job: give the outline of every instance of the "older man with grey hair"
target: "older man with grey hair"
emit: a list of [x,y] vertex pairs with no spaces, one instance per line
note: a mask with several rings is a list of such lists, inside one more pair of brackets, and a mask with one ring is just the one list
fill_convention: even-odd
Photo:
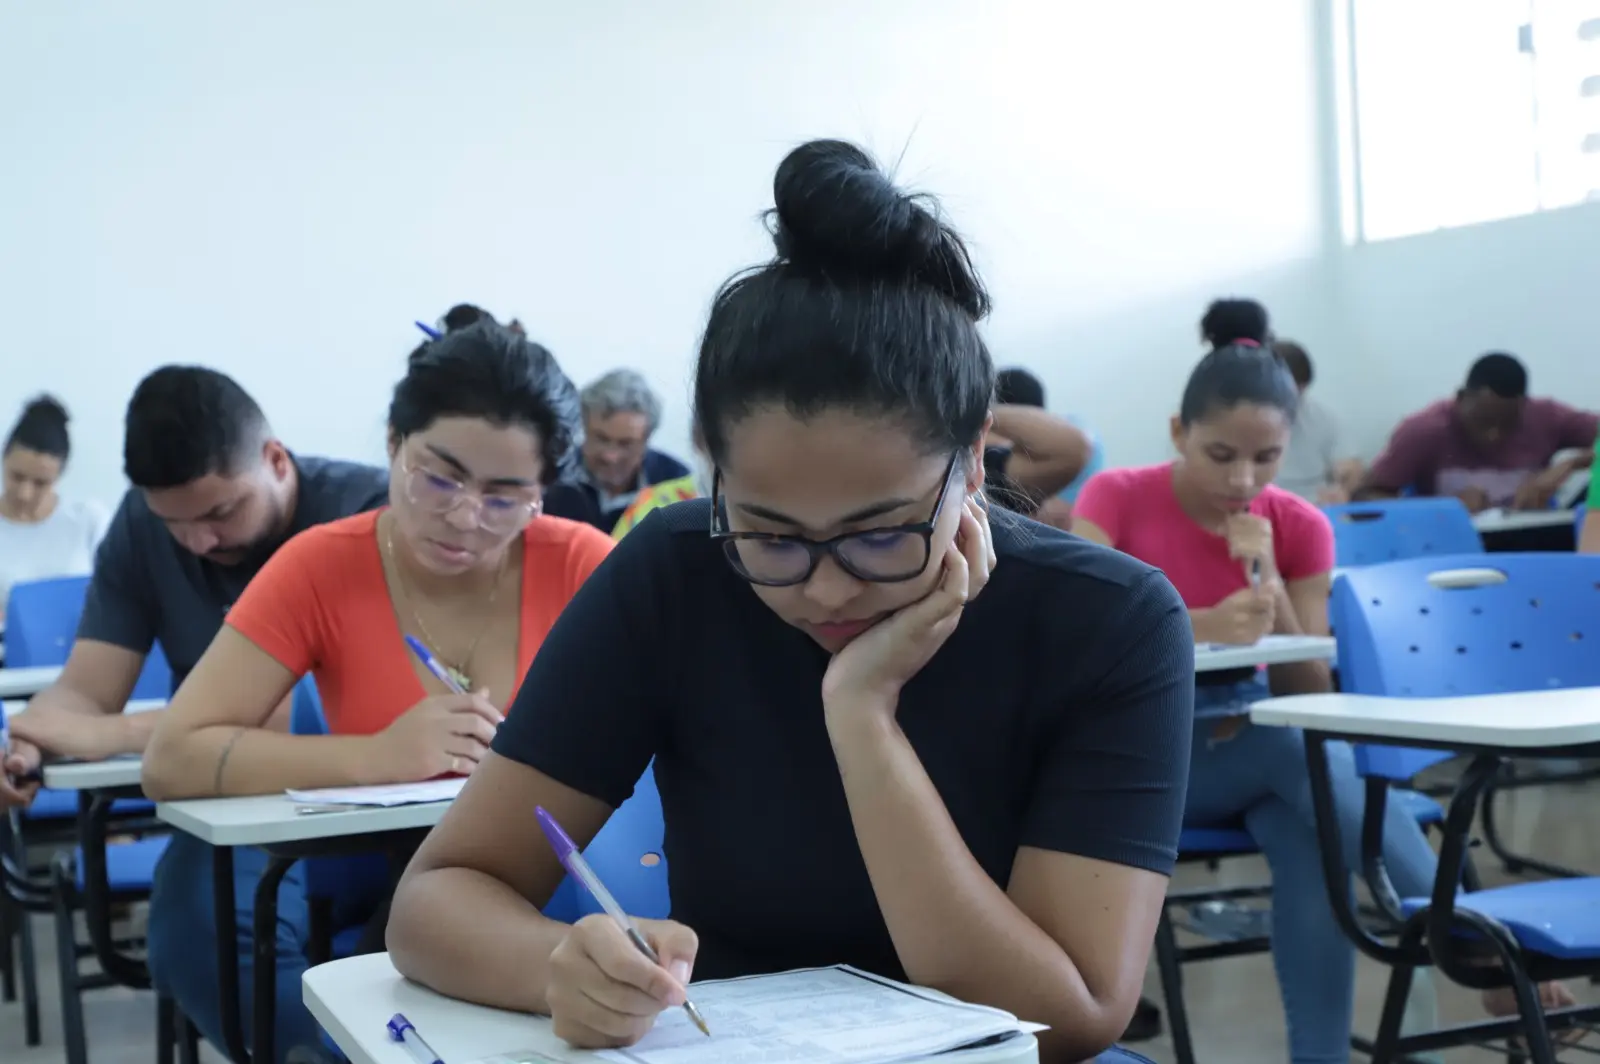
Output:
[[588,385],[580,391],[585,428],[581,465],[576,474],[560,487],[561,515],[585,520],[609,534],[640,490],[657,483],[686,476],[690,470],[676,458],[647,446],[662,416],[660,401],[640,372],[616,368]]

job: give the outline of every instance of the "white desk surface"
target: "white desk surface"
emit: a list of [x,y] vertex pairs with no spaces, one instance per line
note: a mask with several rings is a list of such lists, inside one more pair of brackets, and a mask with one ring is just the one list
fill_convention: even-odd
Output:
[[1472,518],[1474,526],[1480,534],[1487,534],[1530,529],[1565,526],[1572,527],[1577,519],[1572,509],[1515,511],[1498,508],[1481,512]]
[[283,794],[251,797],[199,799],[157,803],[157,818],[214,846],[257,846],[434,827],[450,805],[449,801],[382,808],[372,807],[305,814],[296,812],[298,805]]
[[[494,1054],[534,1050],[557,1061],[595,1061],[594,1055],[571,1049],[553,1035],[546,1019],[467,1004],[440,996],[399,976],[385,953],[347,958],[311,968],[303,976],[304,1001],[313,1015],[353,1064],[416,1064],[406,1048],[390,1040],[385,1025],[394,1014],[403,1013],[445,1064],[465,1064]],[[1005,1045],[938,1055],[935,1059],[956,1064],[1037,1064],[1037,1042],[1032,1036],[1009,1040]]]
[[0,698],[13,699],[29,699],[52,684],[59,676],[62,670],[60,666],[43,666],[24,668],[0,668]]
[[1252,721],[1258,725],[1282,726],[1387,740],[1409,740],[1469,747],[1506,749],[1572,747],[1600,744],[1600,687],[1592,687],[1445,698],[1399,698],[1333,693],[1278,697],[1255,703],[1250,712]]
[[99,761],[46,764],[43,770],[43,784],[50,789],[66,791],[78,791],[137,786],[140,782],[142,759],[136,755]]
[[1320,660],[1332,661],[1336,656],[1336,641],[1331,637],[1307,636],[1281,636],[1273,635],[1251,646],[1220,646],[1213,644],[1197,644],[1195,672],[1203,672]]

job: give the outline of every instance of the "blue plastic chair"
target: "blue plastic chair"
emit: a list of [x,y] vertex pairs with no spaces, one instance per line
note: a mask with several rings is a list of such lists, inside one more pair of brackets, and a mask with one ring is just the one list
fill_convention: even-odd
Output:
[[1482,552],[1482,541],[1465,506],[1454,498],[1427,497],[1398,499],[1345,504],[1323,508],[1334,528],[1337,566],[1347,568],[1418,557]]
[[[6,666],[18,668],[65,665],[74,642],[89,583],[89,577],[67,577],[14,584],[6,604]],[[77,816],[78,804],[76,793],[42,789],[22,817],[23,821],[69,821]],[[171,672],[157,643],[148,657],[133,694],[134,698],[170,698]],[[132,800],[117,804],[117,814],[143,814],[153,811],[152,803]],[[27,841],[30,846],[42,841],[30,836]]]
[[[1600,656],[1593,641],[1600,638],[1600,557],[1544,552],[1457,555],[1416,559],[1352,570],[1334,587],[1329,612],[1338,636],[1342,687],[1348,692],[1396,697],[1444,697],[1600,685]],[[1551,978],[1575,970],[1600,973],[1600,878],[1586,878],[1523,856],[1519,863],[1566,878],[1480,890],[1469,880],[1442,916],[1477,946],[1503,933],[1533,979]],[[1452,755],[1448,752],[1365,745],[1356,747],[1357,770],[1371,779],[1403,780]],[[1429,917],[1431,898],[1398,899],[1400,918]],[[1398,964],[1389,992],[1403,999],[1413,965]],[[1465,839],[1447,833],[1442,868],[1464,853]],[[1381,873],[1367,869],[1374,896],[1393,896]],[[1486,836],[1492,831],[1492,810],[1486,794],[1481,813]],[[1429,939],[1434,959],[1455,946]],[[1492,772],[1475,785],[1487,787]],[[1380,1041],[1398,1033],[1380,1031]],[[1370,954],[1381,953],[1358,940]],[[1379,957],[1395,965],[1393,954]]]

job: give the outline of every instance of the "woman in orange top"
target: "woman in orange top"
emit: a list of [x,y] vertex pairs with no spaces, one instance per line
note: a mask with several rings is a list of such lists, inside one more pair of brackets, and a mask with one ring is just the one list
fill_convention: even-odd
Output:
[[[474,769],[540,645],[569,598],[606,555],[613,540],[588,525],[540,515],[542,492],[571,457],[579,414],[576,394],[547,350],[490,321],[434,339],[414,352],[389,411],[390,506],[309,529],[280,548],[229,612],[225,626],[177,693],[146,751],[142,770],[145,793],[159,799],[274,793],[285,789],[406,782]],[[331,734],[323,736],[288,735],[267,728],[272,711],[307,672],[316,677]],[[425,643],[470,694],[453,694],[408,652],[406,634]]]

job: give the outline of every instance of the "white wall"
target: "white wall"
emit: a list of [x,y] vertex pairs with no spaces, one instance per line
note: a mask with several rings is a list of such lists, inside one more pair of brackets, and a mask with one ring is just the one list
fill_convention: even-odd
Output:
[[255,394],[290,445],[305,451],[377,458],[387,394],[417,336],[410,323],[467,300],[522,319],[581,382],[621,362],[646,370],[669,400],[661,444],[684,451],[689,363],[708,298],[728,272],[767,254],[755,215],[770,202],[771,171],[792,143],[820,134],[855,138],[900,164],[901,176],[939,194],[976,245],[997,299],[990,335],[999,361],[1039,368],[1059,407],[1088,415],[1120,462],[1163,456],[1165,421],[1198,348],[1194,324],[1207,298],[1234,291],[1267,299],[1280,326],[1318,351],[1343,342],[1327,291],[1311,3],[1277,0],[1063,4],[893,0],[794,3],[469,0],[296,0],[268,5],[0,0],[0,322],[0,412],[42,387],[57,391],[76,414],[74,489],[109,499],[120,491],[120,414],[136,379],[161,362],[197,361],[232,372]]
[[1418,236],[1341,249],[1336,264],[1339,303],[1350,328],[1351,344],[1339,359],[1343,375],[1366,383],[1344,408],[1352,437],[1368,455],[1380,447],[1398,418],[1459,388],[1473,359],[1496,348],[1518,354],[1529,367],[1531,391],[1591,409],[1600,408],[1600,365],[1595,358],[1600,328],[1600,206],[1588,205]]

